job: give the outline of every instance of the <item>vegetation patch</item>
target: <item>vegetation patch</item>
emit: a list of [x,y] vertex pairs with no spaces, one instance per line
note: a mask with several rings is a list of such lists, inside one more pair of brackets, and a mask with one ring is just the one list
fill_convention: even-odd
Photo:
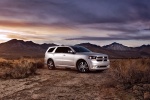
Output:
[[110,71],[110,75],[113,81],[113,83],[117,83],[113,86],[119,89],[130,91],[132,91],[133,94],[135,94],[136,98],[140,100],[142,99],[143,100],[144,98],[144,93],[147,93],[150,89],[147,88],[150,88],[150,59],[118,59],[116,60],[112,60],[111,63],[111,67],[109,71]]
[[125,89],[132,88],[135,84],[146,83],[150,83],[150,59],[121,59],[119,60],[115,60],[111,62],[111,75],[113,79],[117,81],[117,83],[121,84],[123,85]]
[[42,60],[26,59],[22,58],[18,60],[0,60],[0,70],[1,68],[0,78],[4,79],[8,79],[13,78],[13,79],[26,78],[30,76],[31,75],[35,75],[36,73],[37,68],[43,68],[44,66],[43,60]]

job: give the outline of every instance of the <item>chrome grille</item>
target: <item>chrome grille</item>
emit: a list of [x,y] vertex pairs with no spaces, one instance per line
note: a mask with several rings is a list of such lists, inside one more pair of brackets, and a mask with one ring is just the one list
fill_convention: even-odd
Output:
[[107,56],[104,56],[100,57],[96,57],[96,60],[99,61],[107,61],[108,59],[108,57]]
[[107,61],[107,57],[105,55],[104,57],[104,61]]
[[103,61],[103,57],[97,57],[96,60],[99,61]]

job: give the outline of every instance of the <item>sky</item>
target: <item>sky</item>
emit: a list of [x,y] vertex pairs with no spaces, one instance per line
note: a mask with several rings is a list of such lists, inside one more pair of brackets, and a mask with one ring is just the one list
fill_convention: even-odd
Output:
[[71,45],[81,43],[87,43],[87,42],[95,44],[102,46],[115,42],[121,43],[127,46],[139,46],[145,44],[150,44],[150,0],[0,0],[0,43],[13,39],[17,39],[21,40],[30,41],[41,44],[44,43],[49,43],[64,44]]

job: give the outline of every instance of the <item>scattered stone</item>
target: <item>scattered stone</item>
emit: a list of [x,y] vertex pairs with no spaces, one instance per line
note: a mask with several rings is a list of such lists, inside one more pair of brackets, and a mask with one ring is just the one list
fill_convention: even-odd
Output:
[[150,84],[144,84],[143,87],[145,91],[150,91]]
[[39,94],[33,94],[32,97],[32,99],[38,99],[39,98]]
[[133,85],[133,90],[144,91],[144,89],[143,85],[135,85],[134,87]]
[[144,100],[150,100],[150,92],[145,92],[144,95]]

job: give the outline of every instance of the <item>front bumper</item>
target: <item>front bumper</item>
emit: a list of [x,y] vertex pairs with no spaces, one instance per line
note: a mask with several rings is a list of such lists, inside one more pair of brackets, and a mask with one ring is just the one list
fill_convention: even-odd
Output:
[[93,60],[89,60],[89,70],[105,70],[109,68],[110,68],[110,61],[109,60],[105,61],[99,61]]

